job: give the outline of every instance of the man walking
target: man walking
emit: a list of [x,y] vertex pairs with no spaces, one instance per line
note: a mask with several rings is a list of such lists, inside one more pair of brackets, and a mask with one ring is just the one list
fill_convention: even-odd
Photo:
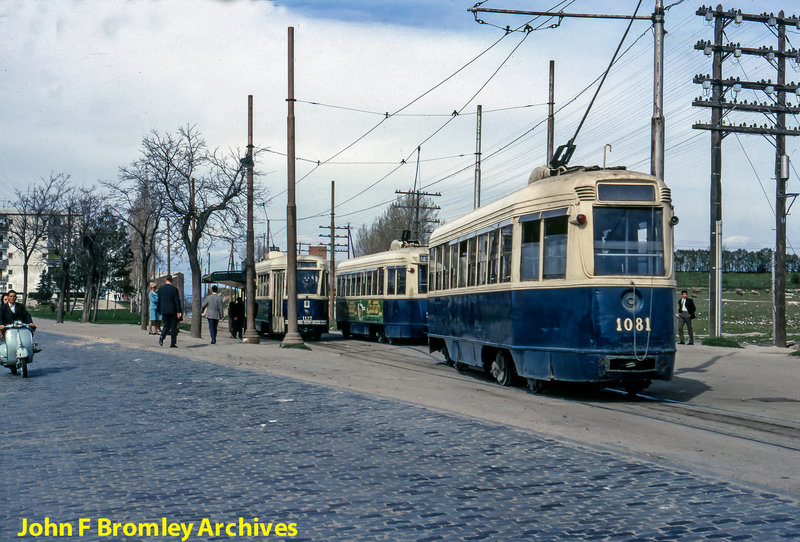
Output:
[[216,339],[218,322],[222,318],[223,310],[223,305],[222,300],[218,294],[218,289],[217,285],[212,285],[211,292],[203,301],[201,311],[206,311],[206,317],[208,320],[209,331],[211,340],[211,344],[216,344]]
[[159,339],[159,343],[162,347],[165,336],[169,333],[171,337],[170,348],[176,348],[177,344],[178,322],[182,315],[182,307],[180,295],[176,287],[172,285],[173,277],[167,274],[165,284],[158,289],[158,311],[162,316],[163,325]]
[[693,300],[689,298],[686,290],[681,291],[681,297],[678,301],[679,334],[680,338],[679,344],[684,344],[684,325],[688,327],[689,340],[688,344],[693,346],[693,329],[691,320],[695,318],[696,309]]

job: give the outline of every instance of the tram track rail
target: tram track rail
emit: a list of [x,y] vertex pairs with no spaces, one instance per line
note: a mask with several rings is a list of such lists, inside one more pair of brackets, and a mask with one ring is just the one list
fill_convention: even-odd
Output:
[[[800,421],[749,413],[696,403],[680,401],[642,393],[631,396],[624,389],[609,387],[591,391],[592,396],[545,392],[542,397],[565,401],[611,412],[644,418],[681,427],[707,432],[726,437],[740,439],[792,451],[800,451]],[[376,350],[376,343],[344,340],[319,343],[324,349],[368,363],[398,370],[422,373],[440,378],[472,382],[488,389],[500,388],[492,379],[482,379],[479,371],[458,372],[434,356],[411,345],[380,345],[380,350]]]
[[[652,419],[716,433],[727,436],[744,439],[794,451],[800,451],[800,421],[743,412],[706,405],[663,398],[640,393],[635,396],[636,402],[614,404],[614,406],[592,404],[599,407],[635,415],[645,415]],[[604,388],[608,391],[618,394],[625,394],[624,390],[613,388]]]

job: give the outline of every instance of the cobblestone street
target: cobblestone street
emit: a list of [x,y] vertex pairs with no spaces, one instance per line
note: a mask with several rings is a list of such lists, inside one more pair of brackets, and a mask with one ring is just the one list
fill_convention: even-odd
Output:
[[[795,540],[800,538],[800,504],[776,495],[612,453],[580,448],[539,434],[421,408],[401,402],[175,356],[166,348],[156,353],[106,344],[84,345],[75,340],[56,340],[42,331],[40,340],[49,346],[31,366],[29,379],[0,374],[3,425],[0,536],[9,541],[23,528],[23,520],[78,523],[79,518],[108,518],[115,522],[194,522],[192,540],[229,540],[232,536],[195,536],[201,520],[227,522],[296,523],[296,540],[559,540]],[[121,539],[101,536],[92,528],[80,540]],[[249,539],[278,539],[274,534]]]

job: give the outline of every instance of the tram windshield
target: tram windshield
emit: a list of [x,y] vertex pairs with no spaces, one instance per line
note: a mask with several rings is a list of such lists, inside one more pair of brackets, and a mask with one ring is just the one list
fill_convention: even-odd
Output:
[[662,210],[655,208],[627,208],[599,207],[594,209],[594,259],[595,275],[647,275],[664,276],[664,252],[662,226]]
[[297,294],[317,294],[317,286],[319,279],[320,270],[305,270],[299,269],[297,272]]

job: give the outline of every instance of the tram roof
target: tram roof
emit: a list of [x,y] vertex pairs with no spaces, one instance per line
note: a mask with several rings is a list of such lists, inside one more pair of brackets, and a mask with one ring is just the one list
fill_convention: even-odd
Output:
[[[284,252],[272,251],[267,254],[266,258],[257,261],[255,265],[257,269],[273,268],[287,267],[287,256]],[[312,262],[316,264],[315,267],[328,268],[328,260],[319,256],[304,254],[297,254],[297,262]]]
[[214,271],[202,277],[202,283],[214,283],[223,284],[231,287],[240,288],[244,288],[246,283],[245,273],[242,269],[235,271]]
[[337,264],[337,272],[353,271],[354,270],[375,268],[387,265],[396,264],[419,263],[421,255],[427,255],[428,250],[428,246],[410,246],[366,255],[342,261]]
[[620,183],[630,182],[634,184],[644,181],[654,182],[660,186],[665,184],[651,175],[619,168],[604,168],[579,166],[559,175],[536,180],[496,200],[482,206],[442,225],[434,230],[429,241],[430,246],[445,240],[450,240],[472,232],[478,229],[491,226],[515,216],[552,209],[559,209],[577,203],[579,199],[575,189],[586,186],[594,186],[600,181],[609,181]]

